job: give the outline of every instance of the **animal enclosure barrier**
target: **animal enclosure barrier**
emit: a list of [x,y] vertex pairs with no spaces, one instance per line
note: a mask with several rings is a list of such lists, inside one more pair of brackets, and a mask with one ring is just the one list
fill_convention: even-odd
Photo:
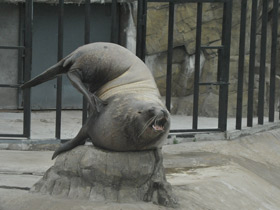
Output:
[[[168,2],[169,4],[168,40],[167,65],[166,90],[166,106],[170,111],[171,105],[171,92],[172,70],[173,42],[174,24],[174,12],[176,4],[187,3],[197,3],[196,32],[195,62],[194,86],[193,91],[193,112],[192,129],[171,130],[171,132],[188,132],[221,131],[226,131],[227,127],[227,114],[229,75],[230,44],[231,34],[232,4],[232,0],[180,0],[176,1],[160,0],[138,0],[138,20],[139,22],[137,26],[137,55],[145,62],[146,40],[146,28],[147,6],[147,2],[158,2],[156,3]],[[202,28],[202,18],[203,14],[202,9],[204,3],[222,3],[223,5],[222,41],[220,46],[204,46],[201,44]],[[200,86],[206,86],[212,85],[220,87],[219,92],[218,127],[215,129],[210,128],[198,129],[198,113],[199,91]],[[200,69],[200,52],[206,49],[218,50],[218,60],[217,81],[204,83],[200,81],[199,75]]]
[[[137,17],[136,55],[145,62],[147,56],[147,26],[148,4],[160,4],[165,3],[168,9],[167,56],[166,69],[166,106],[170,111],[172,102],[172,74],[174,70],[172,64],[174,57],[174,50],[176,46],[174,42],[174,33],[176,26],[176,6],[182,4],[192,4],[196,5],[194,68],[194,81],[192,89],[193,100],[192,113],[192,124],[191,129],[171,129],[172,134],[195,132],[227,131],[229,90],[232,85],[229,79],[231,72],[237,71],[237,78],[235,104],[236,104],[235,129],[242,129],[242,118],[246,117],[247,122],[246,127],[253,127],[253,117],[257,114],[259,125],[264,124],[267,113],[269,123],[275,121],[276,102],[280,97],[277,91],[277,59],[279,48],[277,44],[278,32],[279,0],[242,0],[238,1],[226,0],[138,0]],[[19,137],[30,138],[31,112],[31,93],[29,89],[22,91],[18,88],[21,84],[31,79],[31,71],[34,60],[33,54],[35,49],[33,45],[34,33],[34,13],[34,0],[25,0],[24,4],[19,2],[20,19],[19,30],[24,32],[20,38],[18,46],[10,46],[6,45],[0,46],[0,50],[18,50],[18,84],[0,84],[0,88],[6,88],[17,89],[23,103],[23,134],[13,134],[1,133],[0,137]],[[198,128],[200,90],[205,87],[218,87],[218,124],[216,128]],[[203,45],[202,41],[203,35],[203,29],[204,5],[213,3],[222,5],[221,43],[217,45]],[[201,60],[200,53],[207,50],[214,50],[218,56],[216,81],[202,82],[200,74]],[[57,61],[64,57],[65,44],[65,4],[63,0],[59,0],[55,6],[57,10]],[[110,7],[110,42],[119,43],[120,16],[120,6],[117,0],[112,0]],[[232,24],[232,20],[235,15],[240,15],[239,25],[238,62],[237,67],[231,66]],[[58,77],[56,83],[56,104],[55,137],[61,140],[62,83],[62,77]],[[90,0],[86,0],[82,2],[83,14],[83,44],[91,43],[91,5]],[[83,123],[87,116],[87,103],[83,98]],[[233,8],[233,3],[241,6],[240,14],[232,14]],[[246,54],[248,58],[248,72],[246,72]],[[268,104],[266,113],[265,107],[266,99]],[[262,27],[257,27],[258,21]],[[258,111],[254,112],[255,106]],[[245,49],[247,44],[249,48]],[[271,34],[271,42],[269,39]]]

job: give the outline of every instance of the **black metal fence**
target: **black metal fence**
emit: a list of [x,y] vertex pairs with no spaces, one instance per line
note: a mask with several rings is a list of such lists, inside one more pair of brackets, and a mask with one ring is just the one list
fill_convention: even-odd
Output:
[[[229,75],[230,44],[231,37],[232,7],[232,0],[159,0],[138,0],[138,15],[137,36],[137,48],[136,55],[145,61],[146,30],[147,2],[169,2],[168,42],[167,65],[166,94],[166,106],[170,111],[171,99],[172,64],[173,47],[174,15],[175,4],[180,3],[197,3],[196,43],[195,60],[195,67],[193,99],[193,114],[192,129],[172,130],[170,131],[175,133],[177,132],[222,131],[226,131],[227,127],[227,115]],[[214,129],[198,129],[198,113],[199,91],[199,87],[203,85],[215,85],[220,86],[219,99],[218,128]],[[224,3],[223,12],[222,35],[222,42],[220,46],[205,46],[201,45],[202,25],[202,11],[203,3]],[[200,82],[199,74],[200,68],[200,52],[204,49],[214,49],[218,51],[218,73],[216,82],[206,83]]]
[[[172,64],[173,48],[173,38],[175,5],[179,3],[197,3],[196,32],[195,73],[194,79],[193,98],[193,112],[192,129],[170,130],[174,133],[180,132],[221,131],[227,131],[228,90],[229,82],[231,32],[232,12],[232,0],[138,0],[137,35],[137,40],[136,54],[145,62],[146,44],[146,34],[147,6],[149,2],[169,2],[168,41],[167,66],[166,89],[166,106],[170,110],[171,98]],[[199,88],[203,85],[214,85],[219,86],[219,98],[218,127],[214,129],[198,129],[198,112]],[[203,5],[205,3],[223,3],[222,41],[220,46],[205,46],[201,44]],[[24,7],[25,30],[24,35],[24,46],[0,46],[0,49],[13,49],[25,54],[23,63],[24,73],[23,81],[19,81],[19,84],[1,85],[0,87],[11,88],[18,88],[21,83],[29,80],[31,76],[32,52],[32,22],[33,0],[26,0],[22,7]],[[242,129],[242,107],[244,70],[245,45],[247,6],[248,0],[241,0],[241,14],[238,77],[237,103],[236,120],[236,129]],[[258,100],[258,124],[264,124],[264,92],[266,64],[268,7],[268,0],[262,0],[262,13],[261,46]],[[257,1],[252,0],[250,43],[250,51],[248,97],[247,120],[247,127],[253,126],[253,104],[255,73],[256,40],[257,16]],[[278,13],[279,1],[273,0],[272,19],[272,36],[269,101],[269,122],[274,122],[275,118],[274,114],[275,108],[275,88],[277,49]],[[199,74],[200,68],[200,50],[209,49],[217,50],[218,56],[218,61],[217,82],[205,83],[200,82]],[[30,97],[30,90],[26,89],[23,93],[24,124],[23,129],[23,134],[0,134],[0,137],[30,137],[31,110]],[[111,9],[111,42],[118,43],[119,31],[119,10],[117,0],[112,0]],[[62,77],[57,77],[56,123],[55,138],[61,139],[61,109],[62,87]],[[59,0],[58,24],[58,52],[57,59],[59,60],[63,57],[62,53],[63,49],[63,28],[64,0]],[[85,0],[85,11],[84,44],[90,43],[90,0]],[[85,99],[83,101],[83,123],[87,116],[87,105]]]
[[[262,19],[260,57],[259,83],[257,112],[258,118],[258,124],[264,124],[264,96],[265,84],[266,62],[267,41],[268,13],[268,0],[262,0]],[[253,124],[253,103],[254,93],[255,67],[256,51],[257,19],[257,7],[258,1],[252,1],[251,22],[250,52],[249,71],[248,99],[247,114],[247,126],[252,128]],[[237,109],[236,116],[236,129],[242,129],[242,109],[243,87],[244,65],[246,26],[247,0],[242,0],[241,3],[242,7],[241,14],[239,56],[238,81]],[[272,32],[271,55],[270,78],[269,103],[269,122],[274,122],[275,118],[275,83],[276,73],[277,43],[278,21],[278,16],[279,0],[273,0],[272,19]]]
[[[0,46],[0,49],[18,50],[18,54],[19,68],[23,68],[23,75],[19,77],[18,84],[0,84],[0,89],[1,87],[8,88],[19,88],[20,84],[24,81],[30,80],[31,76],[32,53],[32,21],[33,1],[31,0],[27,0],[24,5],[19,6],[25,8],[20,10],[20,18],[24,18],[24,26],[20,25],[20,27],[24,27],[24,38],[23,45],[17,46]],[[23,90],[23,99],[24,103],[23,108],[23,130],[22,134],[0,134],[0,137],[23,137],[30,138],[31,111],[30,96],[30,89]],[[21,63],[21,57],[25,58]],[[21,44],[21,39],[18,43]],[[24,14],[21,13],[24,11]]]
[[[0,88],[18,88],[23,83],[31,79],[32,61],[32,43],[33,21],[33,8],[34,4],[33,0],[25,0],[25,4],[20,4],[20,7],[24,7],[24,10],[20,9],[20,11],[25,13],[21,15],[21,18],[24,18],[24,46],[0,46],[0,49],[13,49],[19,51],[19,61],[21,61],[21,57],[24,57],[24,63],[22,71],[18,71],[23,73],[23,78],[18,81],[18,84],[0,84]],[[31,116],[31,104],[30,97],[31,99],[30,88],[23,90],[23,111],[24,115],[23,126],[23,134],[0,134],[0,137],[23,137],[30,138]],[[59,0],[58,6],[58,40],[57,51],[58,49],[57,59],[59,62],[63,57],[63,43],[64,35],[63,33],[64,23],[63,19],[64,15],[64,0]],[[60,139],[61,137],[61,122],[62,88],[62,78],[60,75],[57,79],[56,108],[55,138]],[[112,0],[111,7],[111,42],[118,43],[119,32],[118,28],[119,22],[119,10],[117,0]],[[84,37],[84,44],[88,44],[90,41],[90,0],[85,0],[85,6]],[[87,103],[84,97],[83,100],[83,116],[82,120],[84,124],[87,117]]]

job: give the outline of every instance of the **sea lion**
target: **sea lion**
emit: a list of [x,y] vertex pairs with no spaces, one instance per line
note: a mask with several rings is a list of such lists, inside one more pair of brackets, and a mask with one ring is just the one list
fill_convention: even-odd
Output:
[[31,87],[54,78],[59,75],[66,73],[73,86],[77,88],[87,99],[90,105],[91,113],[87,120],[75,138],[67,142],[54,152],[53,159],[61,153],[69,150],[77,146],[85,143],[86,139],[90,138],[93,144],[104,149],[115,151],[135,151],[156,149],[161,147],[168,134],[170,125],[170,115],[160,99],[160,94],[150,70],[141,60],[127,49],[116,44],[99,42],[86,45],[80,47],[44,72],[21,86],[23,88]]

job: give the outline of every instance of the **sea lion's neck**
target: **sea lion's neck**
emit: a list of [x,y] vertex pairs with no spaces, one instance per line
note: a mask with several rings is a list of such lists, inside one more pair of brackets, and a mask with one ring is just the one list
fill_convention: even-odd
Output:
[[112,96],[116,94],[126,94],[126,92],[130,92],[128,93],[134,92],[138,94],[141,93],[149,93],[149,95],[153,95],[153,97],[160,97],[160,95],[153,77],[150,71],[146,66],[139,62],[137,62],[131,66],[128,70],[118,77],[110,81],[101,87],[95,94],[103,100],[106,100]]

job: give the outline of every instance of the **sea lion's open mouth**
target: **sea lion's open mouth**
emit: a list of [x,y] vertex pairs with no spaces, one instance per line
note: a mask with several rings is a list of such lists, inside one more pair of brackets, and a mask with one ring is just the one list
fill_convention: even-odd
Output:
[[165,127],[164,126],[167,121],[168,120],[164,117],[160,117],[162,118],[156,118],[155,120],[151,125],[152,128],[156,131],[164,131],[165,129]]

